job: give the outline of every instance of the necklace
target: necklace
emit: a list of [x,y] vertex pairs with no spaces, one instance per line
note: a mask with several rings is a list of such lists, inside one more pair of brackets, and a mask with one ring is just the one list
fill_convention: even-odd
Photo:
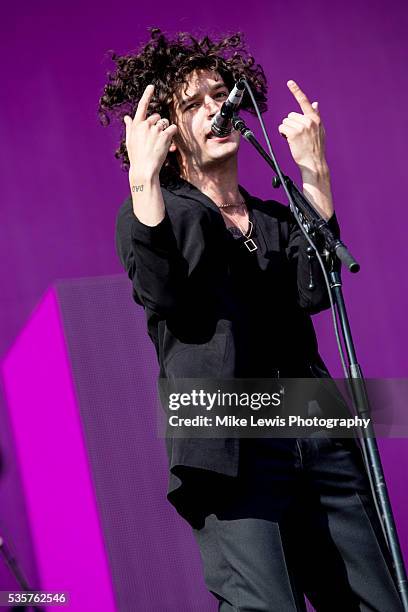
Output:
[[251,236],[253,229],[253,225],[252,221],[249,220],[248,230],[245,234],[245,232],[239,223],[238,222],[238,226],[241,232],[245,239],[244,243],[247,249],[251,252],[255,251],[258,248]]
[[[248,220],[248,229],[246,233],[237,220],[236,225],[239,229],[242,235],[245,239],[244,243],[249,252],[255,251],[258,247],[254,241],[251,237],[253,229],[253,225],[252,221]],[[225,204],[217,205],[217,207],[221,209],[226,208],[233,208],[231,207],[239,208],[247,206],[244,199],[241,203],[237,204]]]
[[242,203],[237,204],[233,203],[221,204],[216,204],[218,208],[222,208],[235,207],[237,208],[245,206],[245,201],[240,202]]
[[253,252],[258,248],[251,236],[253,229],[253,224],[250,220],[249,223],[247,232],[244,231],[240,224],[229,226],[228,228],[231,233],[235,238],[239,238],[243,236],[245,239],[244,243],[249,252]]

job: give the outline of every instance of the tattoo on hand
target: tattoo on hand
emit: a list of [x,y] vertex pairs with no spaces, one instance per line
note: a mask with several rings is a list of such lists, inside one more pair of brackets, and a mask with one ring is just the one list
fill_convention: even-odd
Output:
[[138,192],[142,192],[143,190],[144,185],[142,184],[140,185],[132,185],[131,189],[133,193]]

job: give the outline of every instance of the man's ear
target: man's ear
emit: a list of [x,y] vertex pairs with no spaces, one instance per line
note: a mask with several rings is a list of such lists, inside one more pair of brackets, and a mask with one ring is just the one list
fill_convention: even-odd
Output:
[[174,141],[175,140],[172,140],[169,148],[169,152],[173,153],[177,150],[177,146]]

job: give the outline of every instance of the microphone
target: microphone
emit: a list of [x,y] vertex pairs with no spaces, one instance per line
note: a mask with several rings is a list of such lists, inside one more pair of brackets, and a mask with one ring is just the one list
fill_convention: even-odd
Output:
[[228,136],[232,131],[233,126],[231,121],[236,111],[241,104],[245,89],[245,85],[243,80],[239,80],[235,85],[233,89],[230,93],[227,99],[223,104],[220,110],[216,114],[212,120],[211,125],[211,130],[214,135],[220,137]]

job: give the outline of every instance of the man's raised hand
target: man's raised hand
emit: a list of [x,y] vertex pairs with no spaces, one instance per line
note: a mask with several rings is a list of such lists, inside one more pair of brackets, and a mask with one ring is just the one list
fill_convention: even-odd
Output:
[[301,172],[304,192],[309,200],[325,219],[329,219],[333,214],[334,210],[329,171],[325,157],[325,132],[321,120],[317,101],[311,103],[305,94],[294,81],[288,81],[287,85],[300,107],[302,113],[292,112],[284,119],[278,129],[281,134],[287,138],[291,153]]
[[154,92],[154,87],[151,83],[146,88],[139,102],[133,119],[127,115],[124,118],[126,129],[126,144],[130,165],[130,174],[144,180],[152,178],[158,175],[167,155],[173,138],[177,131],[177,126],[173,124],[169,125],[168,120],[155,113],[147,117],[148,108]]
[[298,103],[302,112],[290,112],[278,127],[278,131],[287,139],[293,159],[297,163],[301,170],[315,171],[326,164],[325,157],[325,132],[321,120],[317,102],[311,103],[306,95],[294,81],[290,80],[287,84],[289,89]]

